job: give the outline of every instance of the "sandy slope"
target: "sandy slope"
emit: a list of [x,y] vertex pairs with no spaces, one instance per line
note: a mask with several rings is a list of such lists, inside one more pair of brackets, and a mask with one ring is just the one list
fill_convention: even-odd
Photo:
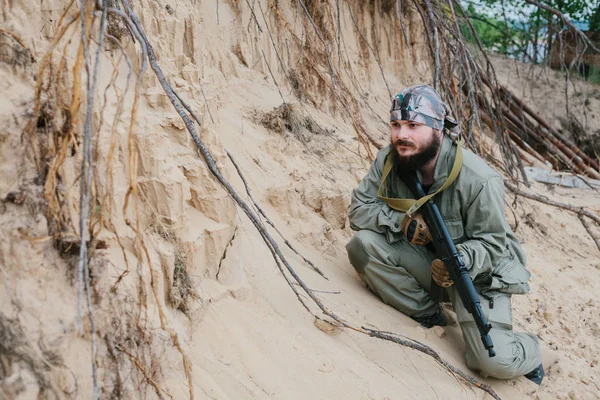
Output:
[[[211,176],[153,75],[147,72],[140,101],[132,153],[127,136],[132,97],[130,90],[114,137],[115,157],[110,161],[111,129],[118,102],[111,95],[102,114],[96,111],[95,188],[99,200],[97,235],[109,247],[93,252],[92,270],[95,316],[99,340],[98,363],[102,398],[157,398],[153,383],[177,399],[190,396],[181,354],[173,345],[173,331],[191,364],[191,378],[196,398],[408,399],[483,398],[483,392],[454,377],[427,355],[347,329],[318,326],[287,284],[253,225]],[[277,11],[262,3],[269,24],[256,9],[260,26],[273,28],[286,67],[305,73],[303,105],[285,82],[267,32],[258,32],[246,3],[149,1],[136,8],[171,83],[202,116],[205,126],[200,133],[226,177],[247,201],[243,183],[225,153],[226,148],[238,162],[253,195],[286,238],[326,274],[326,281],[277,240],[292,266],[326,306],[350,324],[399,333],[434,347],[448,361],[466,371],[459,328],[426,330],[377,299],[359,284],[343,249],[352,234],[345,221],[349,195],[369,166],[349,119],[322,90],[315,70],[308,70],[289,30],[318,43],[295,6],[279,4]],[[11,399],[43,397],[87,398],[91,392],[90,326],[82,337],[77,334],[76,256],[59,256],[53,244],[30,147],[21,135],[32,109],[35,65],[20,67],[2,63],[0,117],[3,128],[0,138],[0,197],[24,192],[24,203],[5,201],[0,210],[0,338],[4,338],[0,356],[0,395]],[[508,199],[507,215],[528,253],[533,292],[514,300],[514,326],[539,334],[547,354],[560,360],[552,365],[541,389],[522,378],[510,381],[487,380],[502,398],[600,398],[598,301],[594,296],[600,287],[598,251],[574,215],[529,201]],[[398,42],[386,17],[371,18],[367,8],[358,15],[382,50],[381,59],[391,90],[431,77],[423,35],[414,21],[418,16],[407,18],[413,48],[405,49]],[[347,84],[363,102],[359,108],[371,134],[386,142],[387,91],[374,61],[365,56],[346,10],[343,16],[345,50],[353,63],[345,65]],[[31,1],[3,6],[2,26],[19,34],[39,61],[53,32],[52,24],[67,2],[55,0],[44,6]],[[261,116],[283,102],[265,61],[269,62],[285,100],[295,103],[296,112],[316,120],[322,131],[271,132],[259,123]],[[70,153],[60,170],[63,207],[72,222],[65,232],[76,236],[79,191],[77,177],[81,155]],[[589,190],[554,188],[535,183],[533,191],[564,202],[599,209],[600,195]],[[129,157],[133,153],[140,212],[123,207],[130,182]],[[99,87],[107,87],[113,70],[106,55]],[[121,60],[115,86],[125,88],[127,67]],[[148,258],[135,231],[125,221],[138,219]],[[125,45],[133,64],[138,65],[134,44]],[[77,47],[67,47],[71,66]],[[328,75],[324,64],[318,64],[320,73]]]

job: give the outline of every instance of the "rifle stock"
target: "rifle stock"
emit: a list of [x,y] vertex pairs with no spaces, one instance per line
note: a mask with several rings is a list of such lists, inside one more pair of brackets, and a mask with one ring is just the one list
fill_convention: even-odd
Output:
[[[479,298],[462,257],[456,248],[437,206],[429,199],[420,209],[424,219],[429,229],[436,252],[436,256],[444,262],[451,278],[464,306],[473,317],[480,333],[482,342],[490,357],[494,357],[495,353],[489,333],[491,326],[487,321],[483,312]],[[415,172],[410,170],[403,179],[417,199],[426,195],[420,182]],[[434,291],[442,291],[440,287],[432,280]],[[439,301],[439,294],[433,297]]]

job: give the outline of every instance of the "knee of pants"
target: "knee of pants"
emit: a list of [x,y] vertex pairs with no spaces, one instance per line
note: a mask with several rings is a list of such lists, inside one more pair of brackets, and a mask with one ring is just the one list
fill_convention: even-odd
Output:
[[527,333],[514,333],[511,329],[493,328],[489,333],[494,345],[496,353],[496,357],[489,357],[487,352],[480,343],[480,338],[476,327],[469,334],[467,354],[467,363],[470,368],[478,370],[485,376],[490,376],[500,379],[511,379],[525,374],[531,371],[541,363],[541,359],[539,349],[539,345],[535,336]]
[[514,357],[509,357],[498,354],[494,357],[489,357],[487,352],[474,356],[475,360],[468,360],[469,367],[480,371],[483,376],[490,376],[499,379],[508,379],[515,378],[517,376],[517,369],[515,366],[515,362]]
[[365,268],[369,261],[373,243],[378,240],[385,240],[381,234],[367,230],[359,230],[347,244],[346,248],[350,262],[359,274],[364,274]]

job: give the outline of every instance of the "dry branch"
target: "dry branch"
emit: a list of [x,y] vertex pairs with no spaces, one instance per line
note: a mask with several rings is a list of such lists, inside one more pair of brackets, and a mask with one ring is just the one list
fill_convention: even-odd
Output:
[[[501,102],[498,109],[501,110],[501,114],[511,123],[515,133],[522,131],[528,137],[535,139],[536,142],[544,147],[551,156],[558,160],[572,172],[582,174],[596,179],[600,179],[600,173],[596,172],[593,168],[585,164],[584,160],[594,166],[597,164],[586,155],[573,143],[562,136],[541,117],[504,87],[500,85],[492,85],[490,81],[484,77],[483,82],[491,91],[493,96],[499,98]],[[527,116],[528,115],[542,126],[536,126]],[[480,103],[485,100],[480,96],[478,99]],[[554,164],[557,168],[561,166]]]
[[251,193],[250,189],[245,178],[241,172],[241,170],[239,166],[229,151],[225,150],[227,154],[239,175],[245,187],[247,193],[250,199],[260,214],[264,217],[266,221],[279,235],[283,239],[285,244],[295,253],[299,256],[314,270],[327,280],[329,280],[320,269],[296,250],[277,228],[274,223],[270,220],[263,209],[259,205],[253,197]]
[[509,182],[505,181],[505,186],[514,193],[536,201],[575,213],[579,218],[587,231],[597,245],[600,243],[599,239],[594,235],[590,228],[583,219],[584,216],[589,218],[595,222],[600,226],[600,216],[589,210],[583,207],[574,206],[566,203],[559,202],[549,199],[546,197],[526,192]]
[[600,167],[598,161],[593,159],[586,154],[574,143],[563,136],[543,118],[532,110],[529,106],[503,86],[500,86],[500,92],[508,98],[513,101],[526,113],[558,139],[573,152],[576,153],[576,156],[580,157],[598,171],[600,171]]
[[370,336],[394,342],[421,352],[430,356],[443,366],[453,373],[482,390],[490,394],[495,399],[500,400],[500,398],[491,387],[487,384],[482,383],[478,381],[471,376],[465,373],[461,370],[455,367],[446,361],[434,350],[430,347],[414,340],[405,340],[393,334],[381,331],[364,328],[360,329]]
[[584,216],[580,213],[577,214],[577,215],[581,222],[584,227],[595,243],[599,251],[600,251],[600,241],[593,233],[590,226],[584,218]]

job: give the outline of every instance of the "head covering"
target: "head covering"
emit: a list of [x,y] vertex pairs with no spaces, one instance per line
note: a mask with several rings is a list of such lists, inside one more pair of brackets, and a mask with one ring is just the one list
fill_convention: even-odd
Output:
[[393,98],[390,117],[390,121],[400,120],[415,121],[426,125],[437,130],[443,130],[455,140],[460,134],[460,128],[456,120],[451,117],[449,108],[435,89],[427,85],[416,85],[404,89]]

